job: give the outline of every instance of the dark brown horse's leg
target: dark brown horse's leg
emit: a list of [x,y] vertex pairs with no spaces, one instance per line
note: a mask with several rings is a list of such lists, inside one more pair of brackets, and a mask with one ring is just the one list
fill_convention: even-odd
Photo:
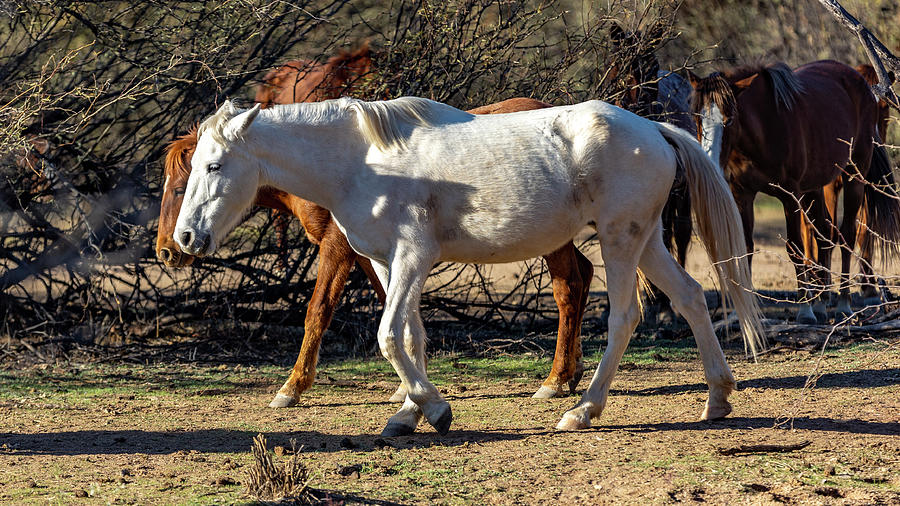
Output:
[[816,236],[816,255],[815,260],[809,263],[811,285],[810,283],[811,296],[814,300],[812,309],[818,321],[823,322],[827,319],[827,311],[825,295],[830,288],[832,283],[831,270],[833,249],[835,244],[833,238],[837,237],[830,218],[827,214],[827,204],[825,195],[822,189],[805,193],[803,202],[808,202],[808,215],[810,219],[810,232]]
[[851,261],[857,238],[857,214],[863,202],[865,188],[862,182],[855,180],[846,180],[844,185],[843,214],[840,231],[841,241],[841,272],[838,302],[835,312],[835,321],[839,323],[853,314],[850,304],[850,281],[849,274]]
[[752,261],[754,249],[753,231],[755,226],[753,204],[757,193],[733,188],[732,192],[740,214],[748,256],[748,267],[752,268]]
[[573,243],[569,242],[564,246],[545,256],[552,280],[553,294],[559,310],[559,323],[556,350],[550,374],[533,398],[549,398],[562,395],[564,385],[574,378],[581,353],[579,335],[583,305],[582,300],[586,300],[585,288],[577,253]]
[[797,323],[808,324],[817,324],[817,319],[813,312],[808,287],[808,270],[802,244],[802,223],[804,216],[801,206],[792,194],[780,194],[778,196],[782,203],[785,215],[787,236],[786,247],[788,255],[794,265],[798,287],[798,299],[799,307],[797,315]]
[[862,279],[862,286],[860,290],[864,305],[874,305],[886,301],[878,278],[874,273],[873,267],[874,255],[873,241],[869,237],[866,229],[867,219],[865,206],[861,206],[858,215],[858,220],[859,224],[857,234],[856,243],[860,245],[860,257],[859,262]]
[[[647,315],[648,319],[654,319],[657,324],[671,324],[675,322],[676,317],[672,309],[669,297],[661,290],[653,284],[649,282],[649,298],[651,299],[650,310]],[[671,192],[661,214],[663,229],[663,241],[669,251],[675,254],[675,230],[678,206],[678,196]]]
[[300,394],[313,384],[320,345],[323,335],[330,323],[336,306],[357,256],[337,227],[332,221],[320,242],[318,274],[313,294],[308,305],[305,323],[305,331],[300,353],[288,379],[278,392],[269,406],[275,408],[292,406],[298,402]]

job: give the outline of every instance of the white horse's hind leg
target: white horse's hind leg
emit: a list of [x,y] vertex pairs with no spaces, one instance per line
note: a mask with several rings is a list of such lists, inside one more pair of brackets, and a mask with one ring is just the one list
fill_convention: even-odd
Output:
[[735,386],[735,382],[714,332],[702,288],[694,279],[690,277],[666,250],[658,235],[650,238],[640,261],[639,267],[651,281],[669,296],[673,307],[683,315],[693,331],[703,365],[706,379],[710,390],[709,398],[700,419],[712,419],[721,418],[729,414],[732,409],[727,398]]
[[621,258],[617,249],[612,245],[602,252],[606,267],[610,312],[609,321],[608,342],[605,352],[588,388],[577,406],[566,412],[556,428],[560,430],[576,430],[590,427],[592,418],[599,417],[605,406],[610,385],[632,334],[639,321],[640,315],[636,294],[636,254],[629,258]]

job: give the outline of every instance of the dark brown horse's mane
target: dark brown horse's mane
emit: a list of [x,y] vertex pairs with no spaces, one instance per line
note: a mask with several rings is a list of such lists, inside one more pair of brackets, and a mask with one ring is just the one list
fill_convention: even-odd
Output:
[[794,107],[798,95],[803,94],[803,89],[792,70],[783,62],[768,64],[749,64],[734,68],[724,73],[717,72],[700,81],[696,87],[692,101],[692,112],[696,114],[701,113],[710,103],[714,103],[727,115],[731,117],[736,113],[736,102],[732,85],[757,74],[767,77],[772,85],[774,98],[777,107],[790,111]]
[[187,178],[190,173],[189,163],[185,162],[185,155],[190,152],[196,147],[198,124],[194,124],[188,132],[170,143],[167,149],[164,168],[164,175],[179,175]]
[[731,88],[731,82],[720,72],[715,72],[709,76],[701,79],[695,83],[691,101],[691,112],[697,116],[701,115],[709,105],[714,104],[728,117],[734,117],[736,110],[736,100]]

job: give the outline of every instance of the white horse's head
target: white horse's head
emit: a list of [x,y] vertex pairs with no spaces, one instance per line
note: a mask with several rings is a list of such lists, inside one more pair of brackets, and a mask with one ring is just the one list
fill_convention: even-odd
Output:
[[260,109],[259,103],[249,110],[240,111],[230,101],[226,101],[215,114],[203,122],[199,128],[197,146],[191,161],[191,173],[187,183],[185,195],[174,232],[174,239],[184,252],[196,256],[204,256],[213,253],[222,239],[228,234],[253,203],[260,181],[260,166],[250,157],[245,145],[244,136]]

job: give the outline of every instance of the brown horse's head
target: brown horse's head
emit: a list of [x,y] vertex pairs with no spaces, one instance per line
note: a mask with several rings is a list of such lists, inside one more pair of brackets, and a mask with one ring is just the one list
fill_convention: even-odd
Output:
[[180,137],[171,143],[167,150],[164,169],[164,182],[157,236],[156,249],[157,258],[165,263],[167,267],[183,267],[191,264],[195,260],[193,256],[183,253],[174,240],[173,236],[191,169],[190,161],[197,144],[197,127],[195,126],[185,135]]
[[[887,138],[887,131],[890,113],[890,106],[884,99],[879,97],[878,100],[878,124],[877,122],[878,133],[882,141],[885,142]],[[865,79],[871,87],[879,83],[879,78],[873,66],[868,64],[861,64],[855,68]],[[891,82],[887,84],[892,86],[895,80],[895,76],[893,72],[888,72],[888,77]]]
[[649,116],[652,111],[651,107],[658,96],[658,74],[660,67],[655,51],[662,34],[651,33],[646,35],[639,32],[626,32],[617,24],[613,24],[610,30],[610,37],[617,62],[610,70],[609,76],[625,91],[614,104],[642,116]]
[[324,64],[301,60],[289,62],[271,71],[264,78],[264,82],[257,88],[256,101],[266,107],[276,104],[287,104],[301,102],[313,102],[337,98],[346,94],[351,94],[355,88],[359,87],[363,79],[371,72],[373,65],[372,57],[373,53],[366,42],[365,43],[353,51],[342,51],[336,56],[332,57]]

